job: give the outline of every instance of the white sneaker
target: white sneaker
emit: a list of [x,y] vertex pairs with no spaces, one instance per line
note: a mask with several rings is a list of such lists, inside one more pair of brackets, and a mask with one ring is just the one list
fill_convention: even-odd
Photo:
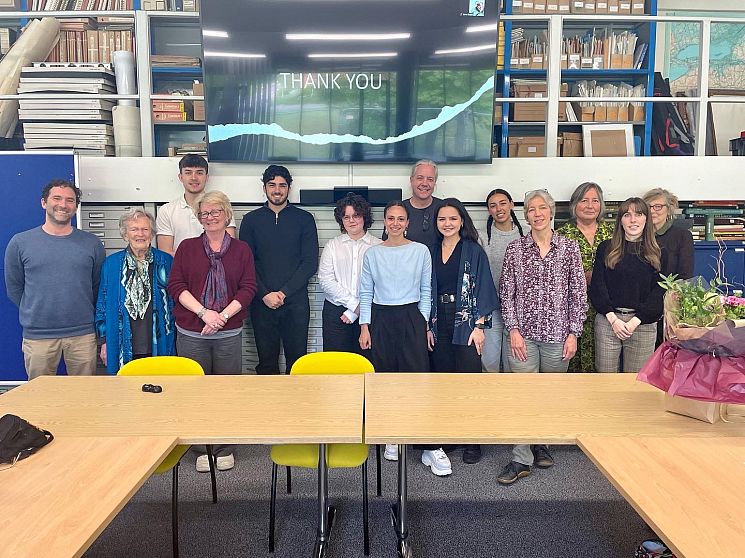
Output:
[[435,450],[424,450],[422,454],[422,463],[431,468],[432,473],[438,476],[446,476],[452,474],[451,462],[441,447]]
[[398,461],[398,445],[394,444],[385,444],[384,458],[389,461]]
[[232,453],[230,454],[221,456],[217,456],[216,461],[216,466],[217,470],[222,471],[228,470],[234,468],[234,457]]
[[209,472],[210,469],[209,464],[208,455],[204,454],[197,457],[196,462],[196,471],[202,473]]

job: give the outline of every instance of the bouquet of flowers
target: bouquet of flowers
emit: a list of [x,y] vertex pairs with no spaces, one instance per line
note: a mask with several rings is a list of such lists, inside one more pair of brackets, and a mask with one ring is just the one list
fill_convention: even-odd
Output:
[[[637,379],[660,389],[668,394],[698,401],[716,403],[745,404],[745,301],[740,290],[729,294],[729,285],[717,277],[709,283],[699,276],[690,280],[678,280],[675,275],[663,276],[660,285],[667,290],[664,303],[665,333],[667,341],[660,346],[639,373]],[[669,410],[701,418],[688,409],[682,411],[668,406]],[[676,399],[678,405],[688,406]],[[666,405],[674,403],[666,400]]]

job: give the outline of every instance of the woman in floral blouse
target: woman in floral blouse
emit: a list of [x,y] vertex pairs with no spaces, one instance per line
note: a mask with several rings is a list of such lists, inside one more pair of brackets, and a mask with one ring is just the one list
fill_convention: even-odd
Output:
[[[583,268],[585,273],[587,285],[590,285],[597,246],[603,241],[611,238],[614,230],[614,224],[603,222],[605,207],[602,190],[600,186],[593,182],[585,182],[577,187],[570,198],[570,220],[557,230],[557,234],[564,236],[573,240],[579,245]],[[589,308],[583,327],[582,334],[578,341],[577,352],[570,362],[568,372],[595,372],[595,348],[594,323],[596,312],[590,303]]]

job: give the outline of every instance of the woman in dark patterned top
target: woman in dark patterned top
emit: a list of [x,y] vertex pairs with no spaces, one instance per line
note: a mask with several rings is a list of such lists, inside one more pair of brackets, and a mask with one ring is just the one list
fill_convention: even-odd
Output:
[[[576,188],[570,199],[570,220],[557,230],[557,234],[567,237],[578,243],[587,284],[590,284],[597,246],[603,241],[611,238],[614,230],[613,224],[603,222],[605,207],[602,188],[594,182],[585,182]],[[595,372],[595,352],[594,323],[596,312],[590,303],[582,334],[578,342],[577,352],[570,362],[568,372]]]
[[[691,233],[686,229],[672,226],[673,215],[678,206],[678,197],[664,189],[656,188],[646,193],[643,198],[650,208],[650,216],[655,229],[655,238],[662,251],[666,253],[667,267],[661,271],[664,275],[676,274],[679,279],[688,279],[693,277],[695,260],[694,244]],[[656,346],[661,345],[663,338],[663,321],[659,320],[658,326]]]

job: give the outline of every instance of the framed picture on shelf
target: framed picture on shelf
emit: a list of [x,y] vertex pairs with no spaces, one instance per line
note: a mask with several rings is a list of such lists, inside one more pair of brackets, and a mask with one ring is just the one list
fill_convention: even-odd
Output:
[[592,125],[583,125],[582,128],[584,152],[584,157],[635,157],[635,152],[633,130],[633,124],[594,124]]

